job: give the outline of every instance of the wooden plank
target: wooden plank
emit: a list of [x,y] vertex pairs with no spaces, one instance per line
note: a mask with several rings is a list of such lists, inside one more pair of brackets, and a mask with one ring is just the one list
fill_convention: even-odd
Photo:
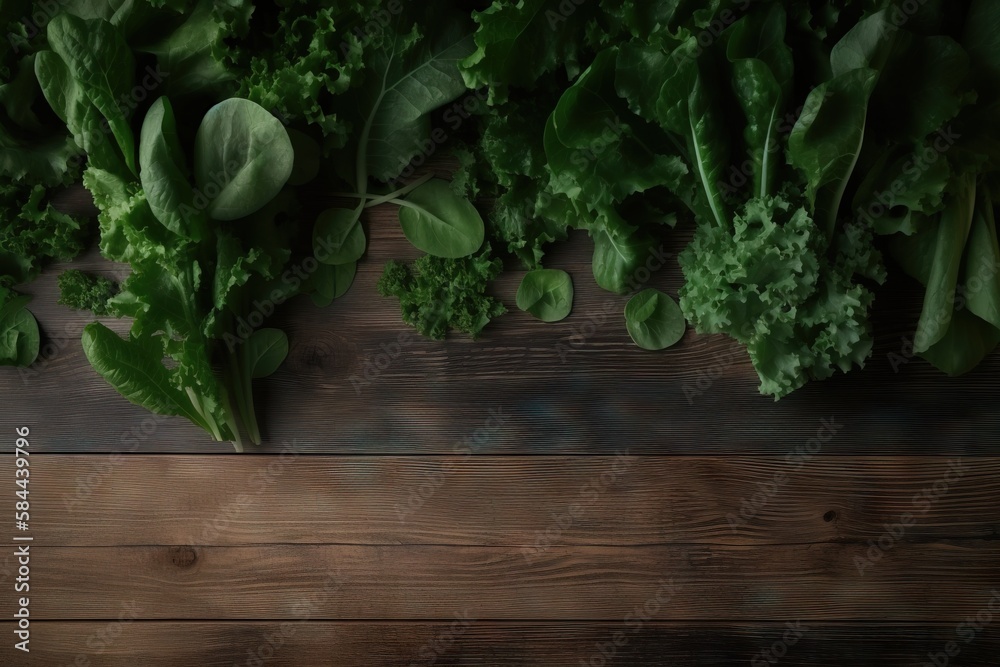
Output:
[[[370,251],[348,296],[322,311],[303,299],[284,307],[274,321],[290,333],[292,348],[288,362],[273,378],[258,382],[256,391],[267,442],[262,451],[275,452],[294,440],[305,451],[321,453],[450,453],[454,444],[482,428],[490,409],[503,409],[512,419],[483,443],[478,453],[523,453],[608,454],[627,442],[631,450],[646,454],[783,453],[813,438],[822,418],[842,419],[848,430],[828,445],[828,453],[938,454],[944,442],[952,453],[1000,454],[1000,416],[990,401],[1000,390],[1000,354],[992,355],[977,371],[958,379],[948,379],[918,359],[894,367],[890,356],[903,350],[901,338],[913,333],[917,305],[902,279],[879,294],[875,329],[879,342],[866,370],[810,385],[778,403],[758,394],[756,377],[744,353],[726,337],[689,334],[678,347],[654,355],[634,347],[625,330],[622,312],[627,298],[602,292],[590,276],[591,241],[579,235],[551,254],[551,265],[572,271],[576,287],[576,308],[568,320],[547,326],[512,307],[521,272],[514,270],[497,283],[496,292],[514,310],[490,327],[479,342],[458,336],[442,343],[413,337],[394,357],[380,356],[411,332],[401,321],[396,302],[378,297],[374,287],[386,259],[415,257],[416,252],[402,236],[392,210],[379,210],[370,222]],[[57,266],[28,288],[37,297],[32,305],[49,340],[42,360],[25,375],[16,369],[0,369],[0,392],[5,400],[2,428],[25,422],[37,428],[39,451],[230,452],[228,443],[213,443],[202,432],[180,419],[157,420],[118,396],[88,365],[78,342],[81,329],[92,318],[57,305]],[[649,283],[674,294],[683,282],[680,269],[672,264]],[[684,232],[669,236],[664,247],[675,253],[685,245]],[[79,264],[84,268],[109,267],[93,252]],[[11,442],[3,440],[0,450],[10,452]],[[119,331],[127,325],[111,321]]]
[[[85,456],[47,455],[32,459],[31,514],[36,546],[193,545],[233,545],[262,543],[419,544],[510,546],[559,544],[616,546],[677,543],[734,544],[784,544],[875,540],[906,512],[915,517],[902,538],[909,541],[996,537],[1000,520],[1000,458],[886,457],[817,457],[789,462],[782,457],[637,457],[623,453],[621,457],[289,457],[233,455],[221,456]],[[12,456],[0,460],[0,479],[14,479]]]
[[[140,617],[153,620],[288,620],[300,615],[304,604],[311,606],[313,620],[446,620],[462,612],[487,620],[618,620],[653,596],[669,598],[660,620],[783,621],[788,619],[923,622],[956,622],[981,609],[1000,586],[1000,542],[966,540],[953,543],[912,544],[887,541],[884,553],[873,552],[865,544],[826,544],[750,547],[698,545],[635,547],[555,547],[531,553],[512,547],[283,545],[232,547],[36,547],[31,558],[31,618],[38,620],[114,619],[127,603],[144,609]],[[0,599],[0,614],[13,618],[13,595]],[[875,558],[860,574],[858,559]]]
[[[397,667],[401,665],[537,665],[545,667],[573,667],[608,664],[657,667],[664,665],[719,665],[749,664],[754,658],[781,657],[789,664],[829,667],[882,664],[917,667],[953,643],[959,653],[948,662],[954,665],[993,665],[1000,650],[1000,630],[990,625],[977,632],[971,626],[921,625],[801,624],[791,633],[785,623],[728,625],[625,621],[614,623],[509,623],[490,621],[439,623],[362,622],[348,623],[300,621],[287,622],[130,622],[126,615],[123,622],[33,622],[30,664],[71,665],[81,655],[89,667],[175,667],[180,664],[207,667],[247,667],[263,663],[270,667]],[[22,664],[24,658],[6,641],[0,647],[0,659],[6,664]],[[10,637],[13,624],[4,621],[0,627]]]

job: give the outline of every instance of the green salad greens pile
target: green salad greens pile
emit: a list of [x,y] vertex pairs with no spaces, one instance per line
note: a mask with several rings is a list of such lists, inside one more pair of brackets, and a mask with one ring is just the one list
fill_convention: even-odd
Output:
[[[365,210],[396,206],[402,233],[424,256],[411,265],[389,261],[377,291],[400,302],[404,321],[433,339],[457,330],[476,337],[506,308],[489,290],[507,261],[526,269],[516,305],[546,323],[564,319],[572,310],[575,277],[546,264],[548,247],[580,229],[593,239],[592,279],[606,291],[632,295],[623,316],[637,346],[658,351],[681,341],[688,321],[700,333],[724,333],[745,346],[766,394],[779,398],[808,383],[863,365],[873,349],[870,319],[879,285],[907,274],[925,289],[913,350],[949,375],[970,371],[1000,343],[1000,257],[994,208],[1000,194],[1000,5],[992,0],[716,0],[459,2],[252,0],[65,0],[45,7],[18,1],[0,3],[0,192],[0,364],[29,365],[38,355],[40,331],[17,287],[33,280],[49,261],[71,261],[96,235],[105,258],[131,267],[122,285],[74,271],[60,278],[64,304],[128,320],[126,337],[97,321],[84,329],[83,348],[93,367],[126,398],[156,413],[186,417],[219,441],[261,442],[252,382],[276,372],[288,353],[288,336],[264,323],[285,301],[305,294],[321,307],[346,293],[366,252]],[[680,226],[694,231],[678,259],[686,281],[676,298],[641,286],[651,259],[662,259],[662,240]],[[60,189],[85,185],[99,211],[97,222],[65,214],[52,204]],[[458,168],[449,182],[417,170],[435,153],[449,151]]]

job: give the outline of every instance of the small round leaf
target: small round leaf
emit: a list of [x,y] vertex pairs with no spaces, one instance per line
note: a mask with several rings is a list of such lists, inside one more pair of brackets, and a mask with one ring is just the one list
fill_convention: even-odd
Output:
[[633,341],[641,348],[654,351],[667,348],[675,344],[684,336],[686,325],[684,317],[677,303],[669,296],[655,289],[646,289],[632,297],[625,308],[626,327]]
[[518,307],[545,322],[555,322],[566,318],[572,310],[574,291],[571,276],[564,271],[553,269],[537,269],[526,274],[521,283],[516,296],[516,302]]

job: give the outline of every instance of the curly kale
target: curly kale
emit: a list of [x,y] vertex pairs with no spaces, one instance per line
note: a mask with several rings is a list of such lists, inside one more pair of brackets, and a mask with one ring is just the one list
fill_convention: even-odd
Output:
[[872,348],[868,311],[874,297],[869,289],[854,280],[856,273],[879,281],[885,278],[878,253],[873,250],[870,231],[855,226],[839,237],[832,259],[825,253],[826,239],[804,209],[776,196],[748,200],[741,213],[734,217],[732,230],[700,224],[690,245],[679,257],[687,282],[680,292],[681,308],[700,333],[724,333],[745,344],[761,380],[761,392],[781,398],[813,379],[826,379],[838,369],[846,373],[854,364],[863,365]]
[[63,272],[58,279],[60,294],[59,303],[77,310],[91,311],[98,316],[114,315],[115,311],[109,301],[120,292],[120,287],[117,282],[101,276],[97,276],[73,269]]
[[501,302],[485,293],[489,283],[499,275],[502,269],[502,261],[490,258],[491,250],[488,243],[479,255],[455,259],[446,259],[426,255],[416,260],[412,266],[393,260],[389,261],[377,286],[379,293],[386,297],[394,296],[400,299],[403,320],[417,329],[419,333],[433,339],[443,340],[450,329],[468,333],[475,339],[492,319],[505,313],[506,309]]
[[27,186],[8,182],[0,185],[0,281],[10,286],[31,281],[39,274],[44,263],[51,260],[70,261],[82,251],[88,230],[84,220],[61,213],[47,202],[47,190],[41,185]]

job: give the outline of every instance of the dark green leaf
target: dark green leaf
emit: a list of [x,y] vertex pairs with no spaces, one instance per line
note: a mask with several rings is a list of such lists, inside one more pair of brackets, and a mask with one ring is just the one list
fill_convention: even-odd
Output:
[[667,348],[675,344],[684,336],[686,325],[683,314],[675,301],[667,295],[657,290],[649,288],[642,291],[631,298],[625,308],[626,327],[633,341],[641,348],[655,351]]
[[566,318],[572,310],[574,291],[571,278],[565,271],[553,269],[539,269],[528,272],[524,277],[517,292],[516,303],[520,309],[531,314],[543,322],[556,322]]
[[427,182],[412,192],[401,206],[399,212],[400,223],[407,239],[417,248],[431,255],[444,258],[458,258],[470,255],[479,250],[485,238],[485,227],[481,215],[469,201],[456,195],[448,182],[437,179]]

